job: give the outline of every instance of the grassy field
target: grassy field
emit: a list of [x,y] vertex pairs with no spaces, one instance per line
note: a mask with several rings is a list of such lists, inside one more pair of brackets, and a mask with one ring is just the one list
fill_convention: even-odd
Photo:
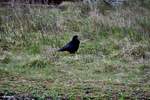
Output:
[[[31,98],[32,97],[38,99],[44,99],[52,98],[55,100],[102,100],[110,100],[108,99],[117,100],[132,100],[150,99],[150,10],[148,6],[148,0],[143,0],[143,2],[132,3],[132,2],[121,7],[112,8],[104,4],[99,5],[95,8],[91,8],[87,5],[82,5],[77,3],[73,4],[67,2],[57,8],[24,6],[6,7],[0,7],[0,93],[9,96],[13,95],[21,98],[23,96]],[[61,47],[70,40],[71,40],[72,36],[77,34],[79,35],[81,42],[79,50],[76,54],[70,54],[66,52],[57,52],[57,49]]]

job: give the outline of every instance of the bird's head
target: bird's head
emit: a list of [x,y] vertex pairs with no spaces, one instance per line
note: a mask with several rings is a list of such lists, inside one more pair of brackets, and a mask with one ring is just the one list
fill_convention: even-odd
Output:
[[74,35],[72,39],[73,40],[74,40],[78,39],[78,35]]

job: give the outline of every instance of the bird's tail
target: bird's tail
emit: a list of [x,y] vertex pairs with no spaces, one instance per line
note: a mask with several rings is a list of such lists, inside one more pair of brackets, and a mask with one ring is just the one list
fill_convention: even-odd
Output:
[[63,48],[61,48],[56,51],[65,51],[65,49]]

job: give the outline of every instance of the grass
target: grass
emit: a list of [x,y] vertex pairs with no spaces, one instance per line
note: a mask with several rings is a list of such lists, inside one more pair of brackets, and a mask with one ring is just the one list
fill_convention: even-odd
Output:
[[[65,9],[61,9],[55,8],[51,9],[44,7],[30,7],[22,8],[17,6],[11,9],[6,7],[1,7],[0,10],[0,73],[0,92],[9,95],[24,95],[36,97],[39,99],[50,98],[56,99],[63,98],[67,98],[71,100],[106,99],[117,99],[121,100],[130,99],[139,99],[144,98],[148,99],[150,95],[149,93],[150,89],[149,78],[149,59],[143,58],[147,52],[150,52],[149,31],[148,27],[150,23],[148,19],[150,14],[148,8],[138,7],[131,7],[127,6],[116,9],[106,9],[106,11],[97,10],[98,15],[90,15],[90,8],[87,9],[87,5],[81,6],[80,4],[76,4],[76,6],[72,6],[72,4],[68,4]],[[56,50],[69,41],[74,34],[78,34],[81,39],[81,42],[79,50],[74,56],[66,52],[57,52]],[[100,9],[104,10],[106,5],[104,5]]]

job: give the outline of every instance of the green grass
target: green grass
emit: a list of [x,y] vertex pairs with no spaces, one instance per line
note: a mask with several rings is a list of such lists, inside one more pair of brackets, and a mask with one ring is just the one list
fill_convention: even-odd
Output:
[[[148,27],[150,23],[148,19],[150,14],[148,8],[136,8],[136,11],[134,7],[130,8],[108,9],[106,11],[106,15],[99,11],[99,16],[93,16],[87,13],[89,12],[86,6],[81,7],[78,3],[77,6],[68,5],[64,11],[56,8],[51,9],[38,7],[36,8],[25,8],[15,7],[15,9],[10,9],[3,7],[0,8],[0,30],[0,54],[0,92],[4,93],[7,95],[17,95],[26,94],[38,97],[40,99],[50,96],[56,100],[61,97],[68,98],[71,100],[81,100],[83,99],[88,100],[93,99],[97,100],[102,99],[114,99],[116,98],[120,100],[133,99],[139,99],[143,94],[147,99],[149,96],[150,87],[149,80],[149,60],[142,57],[148,52],[150,52],[149,31]],[[66,52],[57,52],[57,49],[61,47],[70,40],[74,34],[78,34],[81,40],[80,48],[75,55],[70,54]],[[141,10],[145,11],[144,13],[138,12]],[[130,15],[135,13],[135,16]],[[105,8],[98,8],[103,10]]]

